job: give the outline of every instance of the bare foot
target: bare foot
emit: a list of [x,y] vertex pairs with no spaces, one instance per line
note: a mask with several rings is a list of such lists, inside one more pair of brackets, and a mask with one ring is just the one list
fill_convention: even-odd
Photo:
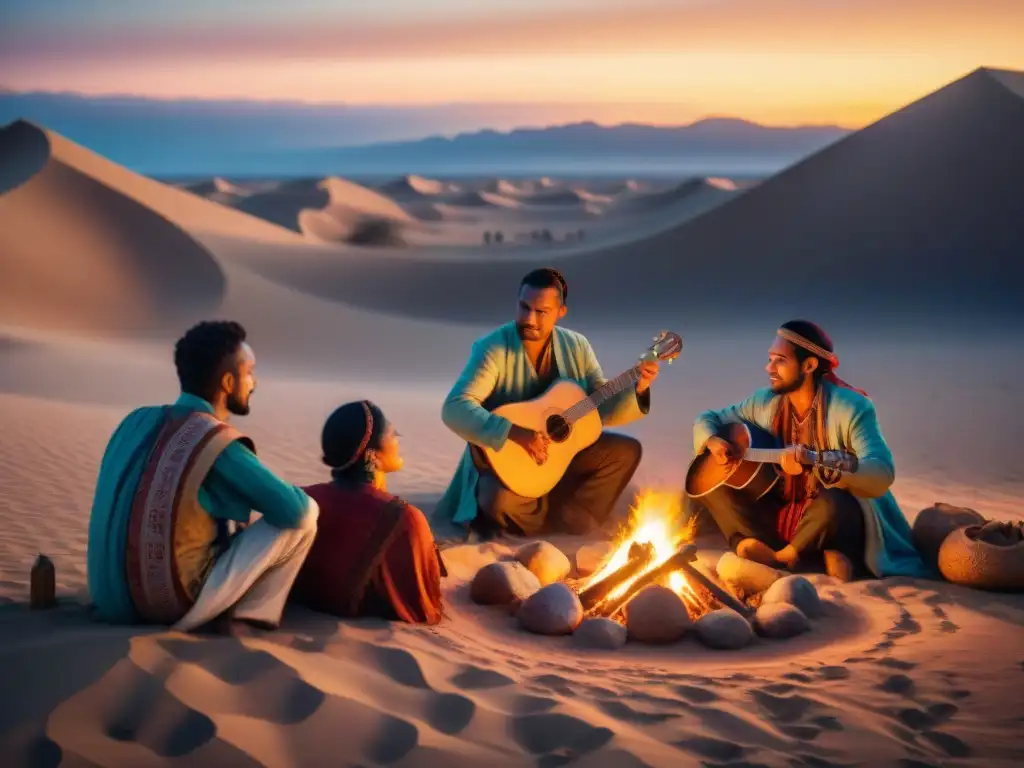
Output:
[[833,550],[824,550],[823,557],[825,566],[826,574],[842,582],[848,582],[854,580],[854,566],[850,559],[840,552]]
[[777,569],[780,565],[772,549],[762,542],[753,538],[747,538],[738,543],[736,549],[736,554],[740,557]]
[[799,552],[791,545],[789,545],[774,553],[775,558],[783,565],[787,568],[792,569],[797,563],[799,559]]

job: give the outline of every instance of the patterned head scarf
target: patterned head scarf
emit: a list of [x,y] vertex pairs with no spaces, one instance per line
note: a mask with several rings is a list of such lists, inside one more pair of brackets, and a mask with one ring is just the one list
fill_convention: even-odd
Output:
[[367,450],[376,446],[379,442],[385,423],[383,415],[379,408],[370,401],[364,400],[345,404],[336,409],[326,421],[322,433],[323,462],[337,472],[346,471],[365,459]]

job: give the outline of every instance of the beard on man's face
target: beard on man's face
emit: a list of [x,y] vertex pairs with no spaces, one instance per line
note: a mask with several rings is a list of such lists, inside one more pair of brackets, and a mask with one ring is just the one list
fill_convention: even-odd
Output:
[[781,395],[788,394],[797,390],[801,387],[807,375],[801,373],[794,379],[788,382],[781,380],[771,380],[770,384],[770,388],[774,394]]
[[250,412],[250,406],[249,401],[252,394],[252,390],[244,401],[237,394],[233,392],[228,396],[226,404],[229,412],[235,415],[242,416],[247,416]]

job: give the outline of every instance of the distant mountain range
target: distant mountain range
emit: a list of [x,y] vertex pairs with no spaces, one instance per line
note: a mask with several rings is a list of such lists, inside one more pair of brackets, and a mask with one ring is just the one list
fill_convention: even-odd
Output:
[[[849,132],[837,126],[767,127],[739,119],[715,118],[675,127],[630,124],[603,126],[587,121],[549,127],[477,130],[482,121],[511,126],[523,122],[514,105],[450,105],[419,107],[361,107],[278,102],[159,100],[134,97],[90,97],[67,93],[20,93],[0,88],[0,125],[23,118],[59,132],[89,148],[135,170],[155,176],[228,176],[354,174],[371,175],[418,173],[441,175],[474,174],[645,173],[770,174],[820,149]],[[436,135],[468,130],[451,137]],[[430,138],[412,139],[417,132]]]

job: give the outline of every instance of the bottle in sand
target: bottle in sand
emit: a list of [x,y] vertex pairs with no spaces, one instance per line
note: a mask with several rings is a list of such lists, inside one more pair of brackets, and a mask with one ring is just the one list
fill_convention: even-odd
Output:
[[30,574],[30,608],[34,610],[51,608],[56,604],[55,591],[55,569],[51,559],[40,553],[35,561]]

